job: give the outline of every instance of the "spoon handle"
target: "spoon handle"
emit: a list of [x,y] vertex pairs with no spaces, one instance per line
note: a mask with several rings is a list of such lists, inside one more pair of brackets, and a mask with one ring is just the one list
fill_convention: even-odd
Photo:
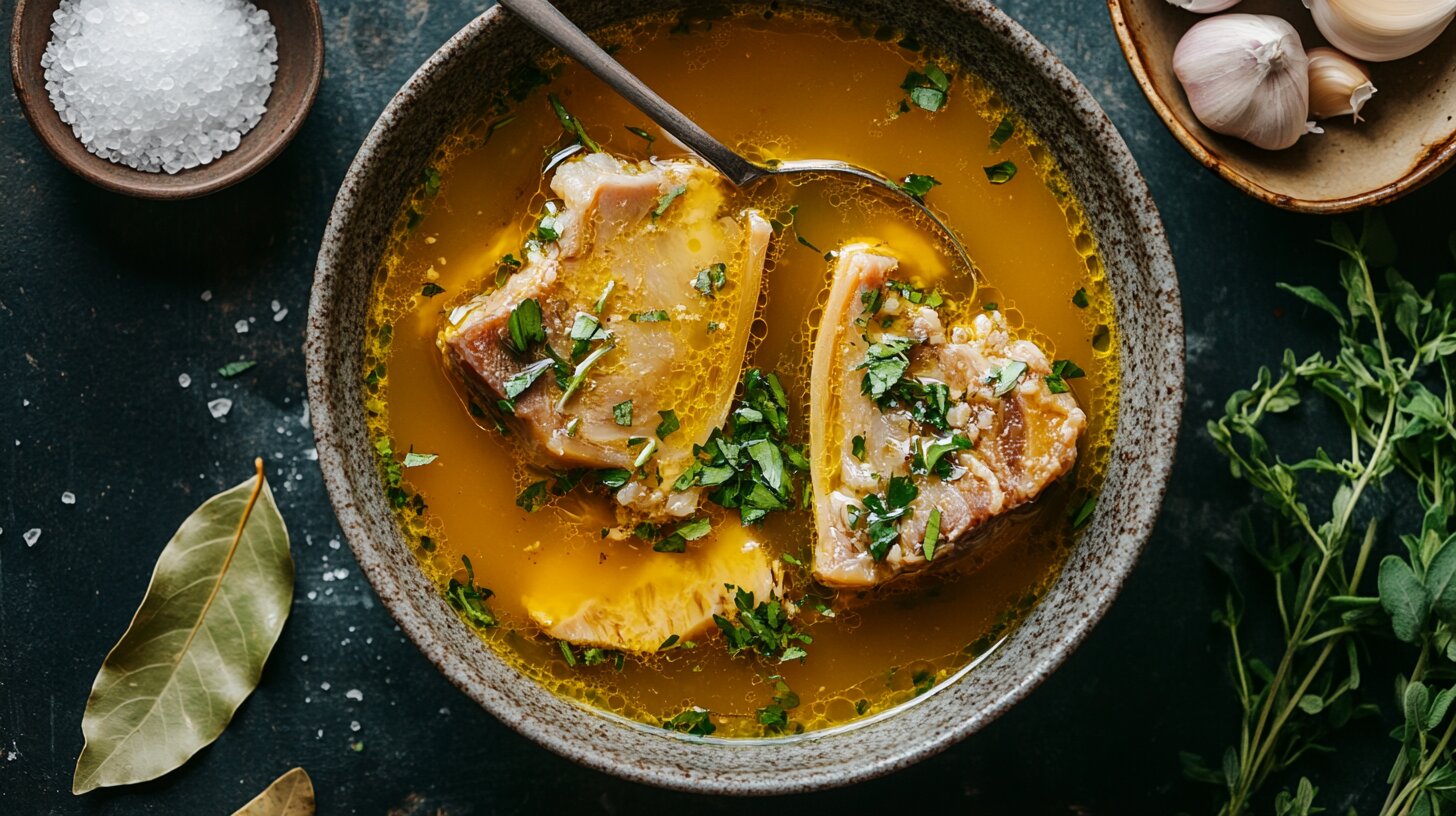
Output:
[[720,142],[659,96],[600,47],[547,0],[500,0],[500,4],[516,15],[547,40],[579,63],[670,134],[726,176],[736,185],[743,185],[765,174],[765,170],[748,161]]

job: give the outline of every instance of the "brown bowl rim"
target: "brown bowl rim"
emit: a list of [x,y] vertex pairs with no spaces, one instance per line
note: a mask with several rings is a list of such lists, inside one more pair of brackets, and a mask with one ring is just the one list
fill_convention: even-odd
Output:
[[1175,138],[1193,157],[1238,189],[1259,200],[1290,211],[1313,214],[1336,215],[1390,203],[1440,176],[1456,153],[1456,134],[1426,148],[1420,159],[1402,176],[1393,182],[1359,194],[1335,198],[1309,199],[1288,195],[1261,185],[1238,171],[1217,152],[1202,141],[1176,116],[1151,81],[1138,42],[1129,25],[1123,10],[1129,0],[1106,0],[1120,48],[1143,94]]
[[[315,103],[322,81],[325,47],[322,16],[317,0],[289,0],[302,3],[313,46],[308,75],[301,103],[288,112],[289,119],[264,150],[232,167],[224,165],[230,155],[225,153],[211,164],[182,173],[223,166],[223,170],[201,175],[201,180],[185,186],[157,187],[149,182],[156,175],[136,170],[87,153],[90,161],[77,162],[62,147],[61,132],[66,138],[75,139],[67,127],[57,131],[47,128],[40,117],[56,115],[46,95],[38,93],[22,79],[28,55],[22,54],[21,43],[22,24],[29,4],[50,0],[18,0],[13,14],[10,36],[10,57],[12,84],[21,109],[33,133],[59,163],[78,176],[103,189],[134,197],[156,200],[182,200],[200,197],[224,189],[252,176],[273,161],[294,139]],[[263,116],[285,113],[270,107]],[[259,131],[262,120],[253,130]]]

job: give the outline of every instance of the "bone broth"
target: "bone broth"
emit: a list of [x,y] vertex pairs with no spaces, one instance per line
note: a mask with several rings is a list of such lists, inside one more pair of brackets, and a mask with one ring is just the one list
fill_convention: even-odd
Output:
[[1055,577],[1096,501],[1113,428],[1118,372],[1113,310],[1093,240],[1055,162],[1029,128],[965,67],[921,49],[903,33],[807,13],[746,8],[731,14],[645,20],[596,32],[619,60],[712,133],[753,159],[840,158],[900,180],[958,232],[977,268],[961,269],[908,201],[837,178],[784,177],[737,191],[573,63],[549,59],[522,68],[441,145],[400,217],[375,283],[364,385],[384,483],[421,565],[473,630],[525,677],[608,712],[689,734],[768,738],[839,725],[931,694],[998,646]]

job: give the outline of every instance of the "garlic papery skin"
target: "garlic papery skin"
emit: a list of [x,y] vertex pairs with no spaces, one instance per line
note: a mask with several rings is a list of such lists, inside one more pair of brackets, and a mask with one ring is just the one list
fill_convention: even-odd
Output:
[[1456,16],[1456,0],[1303,0],[1305,6],[1311,10],[1315,22],[1320,31],[1335,47],[1352,56],[1372,62],[1389,61],[1409,56],[1423,49],[1439,36]]
[[1332,48],[1318,47],[1308,51],[1310,114],[1316,120],[1351,114],[1355,122],[1361,122],[1360,111],[1377,91],[1365,66],[1354,59]]
[[1308,131],[1308,60],[1297,31],[1287,22],[1277,17],[1234,13],[1210,18],[1193,25],[1180,41],[1173,56],[1173,68],[1183,86],[1195,116],[1214,132],[1237,137],[1265,149],[1283,149],[1291,146]]
[[1238,4],[1242,0],[1167,0],[1170,4],[1194,13],[1207,14],[1226,10]]

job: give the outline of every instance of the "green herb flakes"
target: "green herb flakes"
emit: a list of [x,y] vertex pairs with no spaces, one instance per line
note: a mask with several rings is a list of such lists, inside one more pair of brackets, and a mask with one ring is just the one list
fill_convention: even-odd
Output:
[[508,320],[508,328],[512,349],[519,354],[524,354],[536,343],[545,342],[546,336],[542,321],[543,317],[539,302],[529,297],[513,308]]
[[661,420],[655,431],[656,434],[659,439],[664,439],[671,434],[680,428],[680,422],[674,410],[669,409],[658,412]]
[[410,468],[417,467],[430,464],[438,458],[438,454],[433,454],[419,453],[412,451],[408,451],[402,463],[403,467]]
[[1072,297],[1072,302],[1078,309],[1086,309],[1089,305],[1089,300],[1087,292],[1085,288],[1079,288]]
[[1054,394],[1067,393],[1070,389],[1065,380],[1081,378],[1085,376],[1085,372],[1071,360],[1060,359],[1053,362],[1050,374],[1044,378],[1049,391]]
[[909,174],[897,185],[899,189],[918,201],[923,201],[925,195],[929,193],[934,186],[938,186],[942,183],[930,175]]
[[730,585],[729,589],[734,591],[734,621],[719,613],[714,615],[714,622],[724,634],[729,653],[735,656],[745,651],[752,651],[765,658],[784,662],[795,659],[804,660],[808,655],[800,644],[813,644],[812,636],[797,630],[779,598],[772,595],[766,600],[755,602],[754,594]]
[[655,141],[655,136],[643,128],[630,125],[625,125],[626,130],[644,140],[650,145]]
[[998,185],[1004,184],[1012,180],[1016,175],[1018,171],[1017,165],[1013,162],[1008,160],[994,165],[988,166],[983,168],[987,178],[992,184]]
[[699,736],[709,736],[717,729],[711,720],[710,712],[701,708],[694,707],[686,710],[663,722],[663,728],[674,731]]
[[630,313],[628,319],[632,322],[641,323],[662,322],[666,322],[670,320],[667,310],[658,309],[652,311],[637,313]]
[[217,369],[217,373],[224,378],[232,378],[249,370],[256,366],[256,361],[233,361]]
[[685,193],[687,189],[686,185],[677,185],[669,190],[658,198],[658,202],[652,213],[652,219],[655,221],[662,216],[673,202]]
[[851,444],[852,446],[852,455],[860,461],[864,461],[866,453],[866,448],[865,437],[862,435],[857,435],[852,438]]
[[934,112],[943,108],[947,100],[950,79],[943,70],[932,63],[927,63],[920,71],[910,70],[900,86],[908,95],[913,104],[927,111]]
[[686,542],[698,540],[708,535],[711,529],[711,520],[706,517],[700,517],[678,526],[671,534],[654,544],[653,550],[657,552],[672,553],[681,553],[686,551]]
[[421,295],[428,298],[432,298],[437,295],[445,292],[447,290],[432,282],[427,282],[422,286]]
[[940,526],[942,516],[939,508],[934,508],[928,518],[922,545],[923,556],[927,562],[933,560],[939,538]]
[[579,119],[570,114],[555,94],[549,94],[548,99],[561,125],[566,132],[575,136],[577,140],[591,151],[597,153],[602,152],[601,146],[590,137]]
[[612,407],[614,423],[620,426],[631,426],[633,419],[633,401],[630,399],[615,405]]
[[1015,122],[1009,114],[1002,117],[990,139],[988,149],[993,153],[1000,150],[1003,145],[1010,139],[1015,132],[1016,128]]
[[723,288],[726,282],[726,264],[719,262],[703,268],[697,272],[692,282],[692,286],[706,297],[714,298],[717,291]]
[[548,481],[543,480],[532,483],[518,494],[515,503],[529,513],[533,513],[546,503],[548,498],[547,491]]
[[986,378],[987,384],[993,385],[993,396],[1002,397],[1010,393],[1022,380],[1028,371],[1027,363],[1016,360],[1012,360],[991,371]]
[[486,602],[495,594],[490,589],[476,586],[472,563],[468,557],[462,556],[462,561],[468,577],[464,583],[451,576],[445,594],[447,600],[461,613],[468,623],[479,628],[490,628],[498,625],[498,619]]

